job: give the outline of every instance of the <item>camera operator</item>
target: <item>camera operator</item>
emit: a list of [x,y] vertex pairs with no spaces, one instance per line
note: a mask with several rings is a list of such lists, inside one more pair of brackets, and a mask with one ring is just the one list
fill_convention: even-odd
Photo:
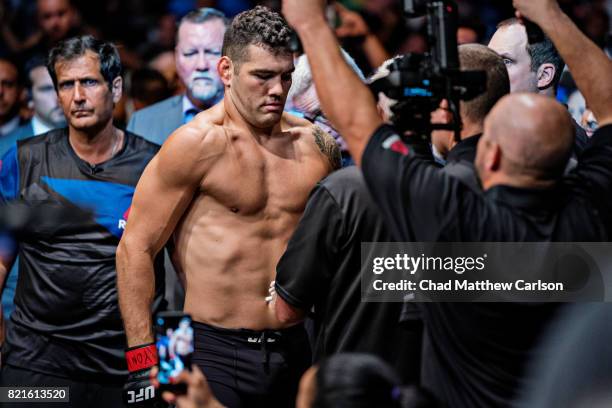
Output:
[[[452,131],[437,130],[432,133],[432,144],[438,153],[442,155],[446,161],[444,171],[451,175],[456,176],[475,189],[480,189],[473,165],[476,154],[476,148],[483,131],[485,117],[493,107],[502,97],[510,92],[509,77],[502,58],[496,52],[485,46],[478,44],[465,44],[458,47],[461,70],[481,70],[486,72],[487,78],[485,92],[471,100],[460,102],[460,115],[463,126],[460,135],[461,140],[457,142]],[[440,108],[432,114],[432,122],[438,120],[442,123],[447,123],[448,117],[446,108],[449,104],[444,100]]]
[[[420,159],[403,143],[395,130],[383,123],[377,112],[373,97],[342,60],[332,32],[326,25],[322,12],[324,1],[283,0],[283,10],[287,20],[297,31],[308,56],[323,111],[346,140],[353,157],[362,170],[369,188],[396,239],[403,240],[412,236],[440,241],[609,241],[611,233],[612,165],[612,63],[562,12],[554,0],[514,0],[515,7],[542,28],[554,43],[574,75],[579,88],[601,124],[580,157],[578,165],[567,177],[562,175],[572,149],[574,129],[566,109],[551,98],[533,94],[517,93],[504,97],[492,110],[485,122],[484,131],[477,148],[476,167],[485,192],[481,195]],[[514,399],[519,385],[525,382],[524,371],[540,335],[559,307],[554,304],[535,304],[419,303],[432,349],[423,369],[423,384],[451,407],[506,406]],[[334,102],[338,100],[351,101],[352,110]]]

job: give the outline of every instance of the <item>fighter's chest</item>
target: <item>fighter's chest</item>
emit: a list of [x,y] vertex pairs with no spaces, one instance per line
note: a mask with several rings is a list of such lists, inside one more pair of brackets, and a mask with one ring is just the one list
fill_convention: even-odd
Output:
[[233,211],[245,214],[285,212],[302,212],[309,193],[319,179],[313,172],[308,170],[309,162],[306,157],[283,157],[266,152],[256,152],[251,156],[239,155],[227,158],[209,174],[204,183],[204,193],[212,197],[218,202]]

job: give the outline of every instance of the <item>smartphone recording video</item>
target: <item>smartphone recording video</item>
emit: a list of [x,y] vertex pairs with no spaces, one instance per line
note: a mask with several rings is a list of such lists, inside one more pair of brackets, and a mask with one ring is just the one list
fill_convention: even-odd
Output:
[[190,370],[193,351],[193,332],[190,315],[176,312],[165,312],[157,315],[156,322],[156,343],[159,359],[159,365],[158,380],[160,384],[160,389],[167,390],[177,393],[186,393],[186,385],[177,383],[178,376],[183,369]]

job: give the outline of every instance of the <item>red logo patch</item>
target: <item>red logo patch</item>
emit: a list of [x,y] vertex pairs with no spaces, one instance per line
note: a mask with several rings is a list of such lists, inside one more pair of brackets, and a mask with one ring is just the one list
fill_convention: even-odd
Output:
[[131,205],[125,212],[123,215],[123,219],[127,221],[131,210]]
[[382,147],[394,151],[403,155],[407,155],[409,152],[409,148],[406,146],[398,135],[394,135],[389,137],[382,143]]
[[391,145],[390,149],[403,155],[407,155],[409,151],[408,147],[400,140],[398,140]]

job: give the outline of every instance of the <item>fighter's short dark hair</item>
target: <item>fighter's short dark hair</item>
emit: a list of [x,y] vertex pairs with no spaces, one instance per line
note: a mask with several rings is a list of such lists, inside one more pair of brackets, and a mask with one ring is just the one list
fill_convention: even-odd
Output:
[[291,53],[290,44],[290,39],[293,31],[281,15],[263,6],[256,6],[255,8],[242,12],[235,17],[225,33],[222,51],[222,56],[228,56],[236,66],[246,58],[247,47],[251,44],[264,47],[275,55]]
[[63,61],[69,61],[85,55],[87,51],[91,51],[98,56],[100,63],[100,71],[105,80],[110,88],[114,79],[121,75],[122,67],[118,51],[116,47],[113,43],[99,40],[89,35],[70,38],[61,42],[50,51],[47,60],[47,66],[55,88],[57,89],[56,63]]
[[[544,41],[533,44],[527,44],[526,48],[531,60],[531,71],[536,72],[541,65],[547,63],[553,64],[555,68],[555,74],[552,83],[555,89],[556,89],[561,77],[565,64],[551,40],[546,36],[544,36]],[[522,23],[516,18],[510,18],[500,22],[497,26],[498,30],[499,28]]]

